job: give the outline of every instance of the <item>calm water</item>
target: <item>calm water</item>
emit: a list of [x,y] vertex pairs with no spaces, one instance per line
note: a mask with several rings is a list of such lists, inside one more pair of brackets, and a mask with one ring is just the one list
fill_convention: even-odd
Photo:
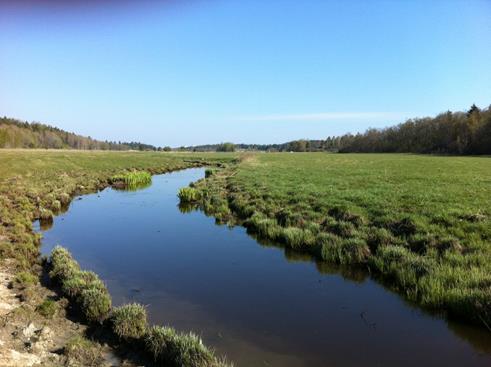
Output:
[[43,252],[47,254],[57,243],[69,248],[82,267],[97,272],[108,285],[115,305],[135,300],[148,306],[151,322],[171,325],[181,330],[192,330],[202,335],[205,341],[239,366],[491,366],[491,334],[482,330],[445,322],[408,305],[399,297],[360,272],[347,273],[324,264],[315,264],[307,258],[286,253],[281,248],[262,246],[242,229],[215,225],[214,220],[200,212],[182,213],[178,210],[177,190],[204,176],[203,169],[190,169],[154,177],[150,187],[134,192],[117,191],[109,188],[97,194],[86,195],[72,203],[68,212],[55,218],[54,226],[44,231]]

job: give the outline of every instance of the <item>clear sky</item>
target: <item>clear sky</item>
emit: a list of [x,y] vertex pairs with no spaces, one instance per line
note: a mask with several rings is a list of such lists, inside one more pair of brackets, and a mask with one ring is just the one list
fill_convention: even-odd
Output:
[[474,102],[481,108],[491,104],[491,1],[290,1],[270,0],[108,1],[0,0],[0,115],[44,122],[75,132],[101,139],[120,140],[137,140],[161,146],[191,145],[226,141],[253,143],[270,143],[302,138],[319,138],[399,123],[407,118],[431,115],[447,110],[465,110]]

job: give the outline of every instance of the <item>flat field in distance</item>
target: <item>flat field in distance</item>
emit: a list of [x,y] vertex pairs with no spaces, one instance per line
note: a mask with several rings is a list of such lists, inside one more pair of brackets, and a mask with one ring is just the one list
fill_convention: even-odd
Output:
[[259,235],[282,243],[287,247],[310,252],[320,260],[365,266],[412,301],[431,309],[484,325],[491,326],[491,157],[461,157],[395,154],[278,153],[245,155],[239,165],[215,173],[196,185],[202,197],[201,204],[205,211],[224,221],[240,218],[249,229]]

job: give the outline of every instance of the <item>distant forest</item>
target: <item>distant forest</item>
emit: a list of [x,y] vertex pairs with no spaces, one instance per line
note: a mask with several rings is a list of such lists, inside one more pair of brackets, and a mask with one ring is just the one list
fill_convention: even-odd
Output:
[[[232,151],[236,150],[261,151],[287,151],[304,152],[319,151],[349,153],[385,153],[394,152],[444,154],[462,155],[467,154],[491,154],[491,106],[481,110],[473,104],[467,112],[444,112],[435,117],[415,118],[395,126],[381,129],[369,129],[363,133],[329,137],[324,140],[298,140],[280,144],[237,144],[227,143],[182,147],[175,149],[181,151]],[[26,148],[104,150],[158,150],[171,151],[170,147],[161,148],[137,142],[119,142],[101,141],[71,133],[45,124],[25,122],[3,116],[0,120],[0,148]]]
[[[412,119],[398,125],[382,129],[369,129],[363,133],[329,137],[324,140],[298,140],[280,144],[268,144],[264,145],[250,144],[235,144],[235,150],[284,151],[304,152],[309,151],[376,153],[395,152],[445,154],[491,154],[491,106],[485,109],[480,109],[474,105],[466,112],[444,112],[433,118],[429,117]],[[180,150],[209,151],[220,150],[223,144],[205,145],[190,147],[181,147]]]
[[4,117],[0,119],[0,148],[30,148],[53,149],[68,149],[91,150],[161,150],[153,146],[137,142],[119,142],[101,141],[71,133],[55,127],[39,123],[30,123],[10,118]]

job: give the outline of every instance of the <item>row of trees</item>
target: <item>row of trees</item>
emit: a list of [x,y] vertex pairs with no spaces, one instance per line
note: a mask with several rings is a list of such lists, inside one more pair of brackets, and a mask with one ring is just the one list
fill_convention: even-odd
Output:
[[326,145],[331,150],[336,150],[342,152],[403,152],[449,154],[491,154],[491,106],[482,110],[474,105],[466,112],[445,112],[433,118],[412,119],[396,126],[383,129],[370,129],[361,134],[327,138]]
[[[491,106],[481,110],[473,104],[467,112],[446,112],[433,117],[411,119],[398,125],[382,129],[369,129],[364,133],[328,137],[324,140],[298,140],[280,144],[268,144],[264,145],[248,144],[235,144],[236,149],[241,150],[310,152],[315,151],[342,152],[398,152],[448,154],[491,154]],[[221,150],[223,145],[206,145],[186,148],[189,150],[204,151]]]
[[10,118],[4,117],[0,119],[0,148],[32,148],[55,149],[64,149],[68,148],[72,149],[89,150],[162,150],[151,145],[135,142],[119,142],[101,141],[71,133],[58,128],[43,124],[37,123],[29,123]]

